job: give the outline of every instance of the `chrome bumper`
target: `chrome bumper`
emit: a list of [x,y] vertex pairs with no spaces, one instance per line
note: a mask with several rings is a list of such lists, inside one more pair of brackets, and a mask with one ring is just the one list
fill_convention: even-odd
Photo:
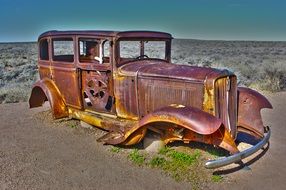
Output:
[[262,148],[263,148],[266,143],[268,143],[271,133],[270,129],[269,127],[265,127],[265,130],[264,137],[262,140],[252,147],[243,151],[227,157],[219,158],[215,160],[210,160],[206,162],[205,167],[208,169],[213,169],[228,165],[233,163],[238,162],[247,157],[248,157],[256,152]]

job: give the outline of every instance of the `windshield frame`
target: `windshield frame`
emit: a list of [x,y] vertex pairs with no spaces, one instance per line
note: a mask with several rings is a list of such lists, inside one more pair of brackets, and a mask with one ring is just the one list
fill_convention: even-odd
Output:
[[[119,38],[121,39],[117,39],[115,43],[116,51],[115,55],[116,64],[117,66],[121,66],[130,62],[141,60],[158,60],[168,62],[172,61],[171,60],[171,39],[167,38]],[[120,42],[122,41],[136,41],[141,42],[141,43],[140,48],[140,56],[144,55],[144,45],[142,46],[143,43],[142,42],[147,41],[156,41],[165,42],[165,57],[164,59],[156,58],[144,58],[138,59],[134,58],[130,58],[130,60],[122,61],[121,62],[120,51]]]

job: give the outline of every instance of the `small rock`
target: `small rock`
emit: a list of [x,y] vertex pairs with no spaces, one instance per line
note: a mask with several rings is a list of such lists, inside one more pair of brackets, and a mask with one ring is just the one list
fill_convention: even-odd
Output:
[[144,138],[143,143],[144,149],[148,152],[157,152],[166,145],[164,143],[161,139],[159,135],[155,134],[147,134]]
[[80,126],[84,128],[91,129],[93,128],[93,126],[83,121],[80,121]]

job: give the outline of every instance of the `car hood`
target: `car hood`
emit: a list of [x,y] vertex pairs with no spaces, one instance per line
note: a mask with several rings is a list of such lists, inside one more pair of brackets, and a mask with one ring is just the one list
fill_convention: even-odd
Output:
[[163,61],[153,60],[137,60],[139,61],[130,62],[124,65],[119,68],[120,73],[127,75],[142,77],[169,78],[175,79],[179,79],[197,81],[203,81],[209,78],[218,78],[223,75],[232,74],[227,70],[220,70],[212,68],[194,66],[179,64],[171,64]]

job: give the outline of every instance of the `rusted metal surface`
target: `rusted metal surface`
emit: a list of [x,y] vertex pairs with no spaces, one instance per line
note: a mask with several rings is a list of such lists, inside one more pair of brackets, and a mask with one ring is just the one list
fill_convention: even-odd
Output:
[[215,145],[224,149],[228,151],[232,154],[239,152],[239,151],[234,140],[231,136],[231,135],[226,128],[222,125],[221,124],[220,128],[213,133],[212,134],[204,135],[197,134],[190,130],[188,131],[187,132],[184,137],[184,142],[188,142],[192,141]]
[[133,73],[138,72],[138,76],[152,77],[157,78],[157,77],[164,78],[178,79],[182,80],[203,82],[206,78],[209,72],[210,73],[216,71],[219,76],[220,72],[221,71],[215,69],[199,67],[194,66],[182,65],[177,65],[168,63],[161,61],[143,60],[139,60],[126,65],[125,65],[120,68],[121,71],[125,73]]
[[[169,33],[141,31],[48,31],[39,36],[39,56],[38,63],[40,79],[33,87],[30,99],[30,107],[41,106],[44,101],[49,101],[55,118],[70,116],[108,131],[106,135],[102,136],[99,141],[110,144],[132,145],[141,141],[149,130],[159,134],[165,144],[175,141],[181,141],[188,143],[193,141],[216,145],[230,152],[237,155],[238,150],[235,143],[235,139],[238,132],[245,132],[255,137],[263,138],[264,128],[260,113],[261,108],[273,108],[268,100],[263,96],[255,91],[245,88],[237,88],[236,76],[230,71],[210,68],[171,64],[171,43],[172,37]],[[140,41],[140,56],[136,58],[120,58],[120,41]],[[164,58],[150,58],[144,54],[144,44],[148,41],[160,41],[165,43]],[[100,61],[94,61],[93,57],[85,54],[90,46],[83,44],[96,41],[97,45],[93,47]],[[59,55],[55,55],[54,41],[60,42],[70,41],[70,49],[65,48],[58,50]],[[64,44],[59,43],[60,47]]]
[[225,128],[220,120],[215,117],[204,112],[199,109],[191,107],[185,107],[181,105],[173,105],[171,106],[165,107],[155,111],[145,116],[139,123],[135,123],[129,130],[125,131],[114,131],[110,134],[106,135],[105,139],[101,139],[108,144],[119,144],[130,145],[138,143],[144,136],[146,132],[146,129],[149,129],[160,134],[162,139],[165,144],[175,141],[182,141],[187,142],[194,141],[201,142],[209,144],[213,144],[225,149],[233,153],[239,152],[234,141],[230,134]]
[[140,126],[144,126],[151,123],[158,122],[163,122],[170,123],[178,125],[195,132],[199,134],[206,135],[211,134],[218,130],[218,128],[222,125],[221,120],[220,120],[213,116],[196,108],[188,106],[186,107],[182,105],[177,105],[176,104],[156,110],[151,113],[147,115],[142,119],[140,120],[139,124]]
[[61,94],[64,98],[67,105],[81,109],[82,105],[82,101],[80,97],[79,83],[76,71],[76,68],[71,66],[69,68],[70,62],[69,64],[56,62],[53,62],[52,67],[53,79],[59,90]]
[[44,79],[39,81],[33,85],[33,89],[29,100],[30,108],[42,106],[43,103],[47,100],[49,101],[54,118],[58,119],[59,118],[66,117],[68,116],[68,112],[64,99],[54,83],[54,82],[48,79]]
[[138,99],[136,77],[132,76],[117,75],[115,80],[114,83],[115,84],[114,89],[116,109],[117,115],[122,118],[130,119],[134,120],[138,120],[139,111],[137,98]]
[[155,79],[150,77],[140,77],[138,81],[138,85],[139,89],[138,91],[139,97],[139,106],[140,114],[139,112],[141,118],[146,115],[156,110],[169,105],[173,104],[177,104],[187,106],[191,106],[194,108],[202,109],[203,95],[203,83],[195,83],[178,81],[170,79],[163,78],[159,78]]
[[227,70],[219,70],[215,69],[209,73],[208,74],[204,82],[205,90],[204,95],[203,110],[213,115],[215,115],[216,110],[215,103],[216,100],[215,99],[216,94],[215,93],[215,83],[217,79],[227,77],[232,75],[234,74]]
[[225,77],[217,79],[215,83],[215,102],[216,104],[215,115],[222,120],[224,125],[228,130],[231,134],[234,139],[236,138],[237,132],[237,88],[237,84],[236,77],[234,76],[228,76],[230,77]]
[[172,39],[172,38],[171,34],[163,32],[149,31],[125,31],[121,32],[118,32],[117,34],[117,38],[131,38],[129,37],[134,38],[159,38],[168,39]]
[[259,93],[251,89],[243,87],[238,87],[238,120],[237,122],[238,130],[248,133],[251,135],[256,135],[259,137],[263,137],[264,132],[264,128],[262,119],[260,111],[264,108],[268,108],[272,109],[272,106],[270,102],[263,96]]
[[147,31],[113,31],[95,30],[75,31],[60,31],[54,30],[52,31],[48,31],[44,33],[39,36],[39,39],[41,39],[45,37],[56,36],[63,36],[61,35],[70,36],[80,35],[95,36],[104,36],[109,37],[126,38],[130,37],[135,38],[149,38],[149,37],[153,38],[157,38],[172,39],[172,36],[168,33],[161,32]]
[[112,31],[94,30],[76,31],[65,31],[51,30],[53,31],[48,31],[41,34],[38,39],[39,40],[45,37],[49,37],[64,36],[62,35],[69,36],[81,35],[92,36],[97,36],[95,37],[102,36],[115,37],[118,32],[116,31]]
[[82,87],[84,99],[83,104],[84,104],[84,108],[87,109],[95,111],[106,112],[111,112],[115,111],[113,103],[114,99],[111,93],[112,92],[111,87],[112,89],[111,82],[111,74],[110,72],[90,71],[83,71],[81,72],[82,80]]

